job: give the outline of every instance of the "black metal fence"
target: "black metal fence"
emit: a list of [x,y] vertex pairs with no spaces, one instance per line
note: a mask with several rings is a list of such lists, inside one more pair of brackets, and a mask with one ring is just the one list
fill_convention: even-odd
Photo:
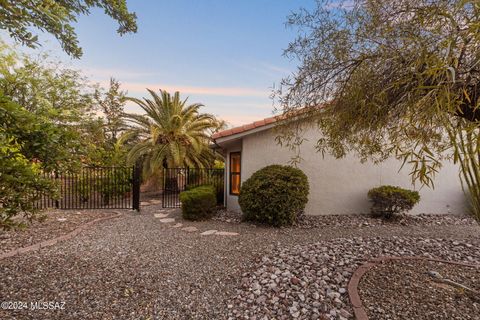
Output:
[[58,188],[58,196],[54,198],[44,195],[36,203],[36,207],[43,209],[49,208],[66,209],[131,209],[140,210],[140,171],[138,167],[83,167],[79,172],[71,173],[64,173],[60,175],[53,173],[45,173],[44,177],[52,179],[56,184]]
[[184,191],[188,188],[191,188],[202,185],[212,185],[216,189],[217,195],[217,202],[222,205],[224,201],[224,169],[196,168],[170,168],[164,169],[163,180],[162,208],[175,208],[181,206],[179,196],[180,192]]

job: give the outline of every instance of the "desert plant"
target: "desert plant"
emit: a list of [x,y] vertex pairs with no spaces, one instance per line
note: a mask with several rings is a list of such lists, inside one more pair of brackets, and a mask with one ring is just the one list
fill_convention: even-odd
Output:
[[129,143],[131,147],[127,156],[127,162],[133,164],[141,160],[146,177],[163,168],[190,167],[196,168],[209,167],[218,156],[209,147],[209,143],[211,134],[222,128],[225,124],[210,114],[200,113],[200,109],[203,105],[196,103],[187,106],[187,99],[181,100],[179,92],[175,92],[172,97],[168,92],[160,90],[160,94],[148,89],[152,99],[139,99],[128,98],[141,107],[146,114],[142,115],[136,114],[125,114],[128,126],[120,141],[122,143]]
[[276,165],[270,165],[259,170],[242,184],[239,197],[239,203],[245,220],[255,221],[268,224],[275,226],[280,226],[291,225],[295,223],[298,217],[303,211],[308,200],[309,188],[308,177],[299,169],[288,166]]
[[407,212],[413,208],[420,200],[420,196],[418,192],[394,186],[386,185],[369,190],[368,197],[372,203],[371,212],[373,216],[388,219],[392,218],[395,214],[402,214]]
[[191,220],[201,220],[209,218],[215,213],[215,209],[217,201],[216,198],[215,189],[211,186],[200,186],[180,193],[180,198],[182,209],[182,215],[184,219]]

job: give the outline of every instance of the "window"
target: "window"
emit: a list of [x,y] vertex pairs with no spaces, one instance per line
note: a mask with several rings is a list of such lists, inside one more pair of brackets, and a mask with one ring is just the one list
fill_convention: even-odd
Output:
[[233,152],[235,153],[230,153],[230,184],[229,182],[230,188],[230,194],[233,195],[238,195],[240,190],[241,168],[241,153],[239,152]]

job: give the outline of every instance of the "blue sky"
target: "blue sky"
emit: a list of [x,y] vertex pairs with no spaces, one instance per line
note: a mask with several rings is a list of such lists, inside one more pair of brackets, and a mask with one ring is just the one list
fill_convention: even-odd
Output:
[[[185,97],[189,95],[189,102],[199,102],[205,104],[204,112],[212,113],[226,120],[232,125],[244,124],[272,115],[273,107],[269,95],[274,84],[278,84],[282,78],[295,70],[296,63],[282,56],[283,50],[296,36],[296,31],[285,27],[286,16],[302,7],[312,8],[315,0],[294,1],[262,0],[239,1],[219,0],[185,0],[165,1],[151,0],[137,1],[129,0],[128,4],[131,11],[136,11],[138,18],[138,33],[120,37],[115,31],[117,26],[114,21],[99,11],[95,11],[89,16],[80,18],[76,28],[84,54],[80,60],[72,61],[62,52],[54,39],[46,36],[40,38],[47,43],[43,48],[50,50],[76,68],[80,69],[93,80],[106,85],[110,76],[116,77],[131,96],[141,97],[146,95],[145,87],[156,89],[179,90]],[[128,105],[127,111],[140,112],[134,106]]]

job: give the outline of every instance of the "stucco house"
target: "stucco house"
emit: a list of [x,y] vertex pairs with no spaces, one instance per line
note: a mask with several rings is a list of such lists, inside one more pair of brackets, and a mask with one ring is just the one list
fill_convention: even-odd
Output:
[[[421,196],[421,201],[410,213],[433,213],[437,214],[452,213],[456,214],[465,213],[467,204],[460,183],[458,166],[451,163],[445,162],[440,172],[436,174],[434,181],[435,185],[434,189],[412,184],[408,166],[399,171],[402,162],[393,158],[377,165],[371,162],[362,163],[353,154],[339,160],[326,154],[324,158],[315,150],[314,145],[319,137],[319,132],[312,128],[305,131],[306,141],[302,144],[301,155],[303,159],[297,166],[308,176],[310,187],[309,200],[306,207],[306,214],[314,215],[368,213],[371,207],[367,197],[368,189],[382,185],[393,185],[411,189],[418,190]],[[274,128],[278,118],[273,117],[217,133],[212,136],[216,149],[225,156],[225,203],[227,208],[232,211],[241,212],[238,202],[238,197],[241,185],[245,181],[256,171],[270,164],[288,164],[293,156],[292,151],[277,144],[275,140],[276,134]]]

